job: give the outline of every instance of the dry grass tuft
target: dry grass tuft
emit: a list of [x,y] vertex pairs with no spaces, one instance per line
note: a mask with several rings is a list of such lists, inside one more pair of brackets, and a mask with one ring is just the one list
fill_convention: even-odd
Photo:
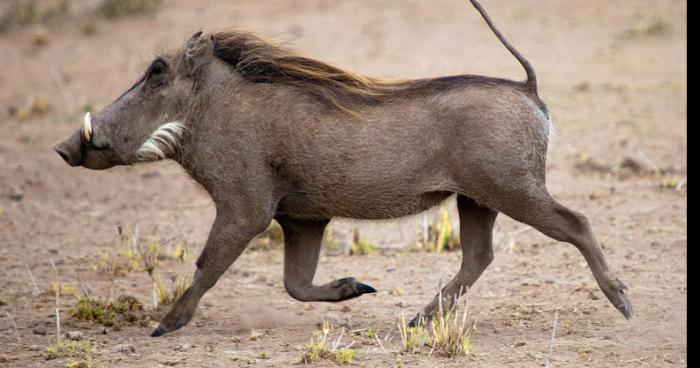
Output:
[[421,353],[426,347],[430,348],[430,355],[434,352],[441,356],[452,358],[452,357],[469,355],[472,351],[471,335],[475,327],[475,322],[468,320],[468,301],[465,296],[464,303],[454,303],[453,307],[445,311],[440,302],[438,313],[428,322],[422,317],[414,328],[407,325],[403,311],[398,322],[399,333],[404,351],[412,353]]
[[129,324],[145,327],[149,324],[150,319],[145,312],[142,304],[134,296],[123,295],[114,301],[105,300],[96,296],[82,295],[78,297],[76,305],[69,310],[69,315],[80,320],[96,322],[107,327],[126,325]]
[[649,37],[658,37],[663,36],[669,33],[671,29],[671,27],[666,21],[656,20],[651,22],[641,23],[631,28],[625,30],[622,34],[622,38],[627,39],[631,39]]
[[70,0],[64,0],[43,1],[33,0],[5,0],[0,3],[0,33],[4,32],[15,26],[23,26],[45,22],[57,17],[69,14],[70,10]]
[[0,306],[8,305],[15,300],[15,297],[12,295],[6,292],[7,291],[0,290]]
[[171,288],[168,288],[156,272],[153,277],[154,285],[154,305],[155,307],[172,304],[181,296],[182,296],[189,287],[192,281],[192,278],[179,276],[175,279]]
[[356,350],[351,348],[355,341],[343,348],[339,348],[341,340],[345,332],[344,327],[336,340],[331,340],[330,336],[332,329],[327,322],[323,322],[319,330],[306,347],[302,354],[301,363],[307,364],[311,364],[323,359],[334,361],[338,364],[342,365],[351,364],[356,354]]
[[162,4],[162,0],[102,0],[96,10],[97,13],[107,18],[114,19],[138,15],[150,15],[155,13],[159,9]]
[[266,230],[261,233],[254,238],[249,245],[248,249],[255,251],[262,250],[268,250],[280,248],[284,243],[284,234],[282,228],[277,221],[273,220]]
[[349,255],[368,255],[374,253],[376,250],[376,246],[368,241],[361,238],[358,229],[354,229],[353,235],[353,239],[349,247]]
[[162,239],[158,234],[158,226],[152,226],[150,234],[144,239],[140,238],[138,224],[131,229],[123,226],[118,226],[119,242],[121,251],[116,256],[102,256],[93,267],[94,270],[103,272],[115,277],[124,275],[141,270],[145,271],[150,275],[152,274],[161,260],[175,260],[184,261],[188,259],[190,254],[187,242],[181,233],[167,239]]
[[458,234],[453,231],[450,221],[449,212],[446,205],[443,205],[440,217],[440,220],[427,225],[426,233],[421,240],[407,246],[402,250],[415,251],[423,250],[429,252],[439,253],[443,251],[452,251],[460,249],[460,242]]
[[49,360],[64,358],[75,358],[82,359],[89,358],[89,356],[95,349],[92,343],[86,340],[76,341],[62,339],[54,344],[47,346],[43,354],[44,359]]

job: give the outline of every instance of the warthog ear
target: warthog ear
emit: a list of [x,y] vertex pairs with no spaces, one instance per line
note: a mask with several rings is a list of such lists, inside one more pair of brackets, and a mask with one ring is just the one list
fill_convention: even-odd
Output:
[[184,58],[190,72],[190,75],[196,75],[201,66],[210,62],[213,56],[214,43],[211,37],[204,36],[201,30],[190,37],[186,43],[184,49]]

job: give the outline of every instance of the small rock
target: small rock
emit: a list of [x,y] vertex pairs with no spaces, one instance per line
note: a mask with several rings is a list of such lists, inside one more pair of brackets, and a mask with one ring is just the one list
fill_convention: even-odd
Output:
[[341,311],[346,313],[351,312],[351,308],[348,306],[346,305],[341,308]]
[[181,343],[183,344],[179,344],[175,349],[176,351],[185,352],[189,350],[193,347],[193,345],[188,343]]
[[526,345],[526,343],[524,342],[516,342],[514,345],[514,347],[520,347]]
[[106,327],[102,327],[97,331],[101,334],[104,335],[108,334],[108,329]]
[[639,173],[647,171],[645,164],[638,159],[633,157],[627,157],[621,162],[620,167],[622,169],[626,169],[634,173]]
[[50,38],[50,33],[44,28],[40,28],[33,32],[31,40],[33,45],[37,46],[38,47],[45,46],[49,43],[51,36]]
[[266,335],[266,331],[262,329],[253,329],[249,338],[250,341],[256,341],[265,336]]
[[16,188],[13,188],[6,194],[9,199],[16,201],[20,201],[23,199],[24,195],[24,193],[20,190]]
[[30,345],[29,348],[30,351],[39,351],[43,349],[38,345]]
[[135,353],[136,350],[135,350],[134,346],[127,344],[119,344],[121,345],[117,345],[111,350],[114,352],[122,353],[127,354]]
[[43,328],[41,328],[37,327],[32,330],[32,333],[37,335],[41,335],[43,336],[47,334],[46,330]]
[[75,341],[79,341],[83,339],[84,338],[84,334],[82,332],[78,331],[69,331],[65,333],[65,337],[69,340]]
[[260,359],[270,359],[270,356],[265,352],[260,352],[262,353],[258,354],[257,358]]

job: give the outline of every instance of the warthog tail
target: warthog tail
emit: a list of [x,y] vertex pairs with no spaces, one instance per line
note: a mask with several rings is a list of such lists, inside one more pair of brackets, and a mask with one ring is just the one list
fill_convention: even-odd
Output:
[[525,85],[534,96],[538,96],[537,91],[537,77],[534,69],[528,60],[510,44],[496,27],[488,14],[477,0],[469,0],[481,15],[495,35],[508,50],[519,62],[525,70],[527,75],[527,79]]

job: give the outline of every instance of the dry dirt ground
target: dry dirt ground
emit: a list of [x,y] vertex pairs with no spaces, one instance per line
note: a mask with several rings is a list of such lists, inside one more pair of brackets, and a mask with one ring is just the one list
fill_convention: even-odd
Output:
[[[502,215],[497,221],[497,258],[470,291],[471,317],[478,319],[471,356],[454,358],[402,353],[398,337],[383,340],[383,348],[360,332],[344,334],[343,345],[354,341],[358,352],[352,366],[544,367],[555,310],[559,317],[552,364],[556,367],[674,367],[687,365],[686,192],[683,181],[686,175],[686,1],[675,0],[565,1],[551,0],[484,0],[484,5],[511,42],[529,58],[540,75],[540,93],[551,108],[557,131],[548,164],[548,188],[559,201],[588,215],[612,268],[627,284],[637,314],[627,322],[599,292],[582,257],[572,245],[555,242]],[[213,205],[207,196],[175,163],[167,162],[95,172],[67,166],[50,148],[79,126],[82,108],[102,108],[132,84],[157,52],[179,45],[192,31],[235,27],[257,31],[289,44],[309,55],[373,77],[408,78],[467,73],[522,79],[522,69],[497,41],[474,10],[462,0],[348,1],[317,0],[165,1],[156,14],[109,20],[84,16],[98,1],[74,2],[70,13],[41,24],[12,27],[0,35],[3,63],[0,80],[0,297],[0,366],[65,366],[66,359],[44,360],[43,350],[55,341],[55,300],[44,292],[56,278],[106,296],[110,282],[106,274],[92,269],[101,256],[115,257],[120,250],[116,227],[139,225],[144,233],[155,224],[163,239],[182,233],[194,255],[184,261],[162,261],[159,267],[168,283],[173,275],[189,275],[213,219]],[[421,229],[421,216],[377,223],[344,220],[331,223],[338,241],[346,243],[353,228],[385,250],[366,256],[323,254],[316,283],[343,276],[354,276],[376,287],[380,292],[337,304],[296,302],[285,293],[282,283],[282,250],[246,251],[203,300],[191,325],[160,339],[147,337],[152,327],[127,326],[119,330],[77,321],[67,315],[76,298],[64,295],[59,304],[63,331],[80,331],[96,346],[91,363],[108,367],[217,367],[247,365],[281,367],[295,364],[321,321],[355,330],[373,327],[380,337],[395,336],[398,316],[417,312],[458,269],[460,252],[435,253],[391,251],[412,242]],[[113,290],[133,295],[150,306],[152,283],[144,271],[115,278]],[[133,354],[114,350],[122,343],[135,347]],[[660,172],[649,174],[645,156]],[[33,295],[33,277],[42,294]],[[34,111],[24,109],[35,98]],[[333,366],[335,362],[321,361],[316,365]],[[44,100],[50,108],[42,114]]]

